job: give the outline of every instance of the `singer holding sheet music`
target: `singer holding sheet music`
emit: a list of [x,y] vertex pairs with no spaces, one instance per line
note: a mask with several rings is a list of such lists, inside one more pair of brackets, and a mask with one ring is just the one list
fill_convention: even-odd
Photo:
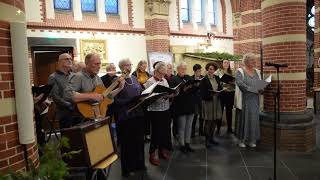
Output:
[[127,177],[133,174],[133,172],[145,169],[144,148],[144,130],[145,124],[143,116],[143,109],[139,108],[132,112],[128,113],[129,106],[130,102],[136,97],[141,95],[142,89],[140,84],[135,76],[129,74],[132,69],[132,62],[128,59],[123,59],[119,61],[119,68],[123,71],[127,72],[128,75],[124,78],[125,81],[123,89],[120,92],[114,99],[114,107],[116,123],[119,131],[117,132],[119,138],[122,175],[125,177]]
[[[173,106],[173,115],[175,116],[174,120],[177,120],[178,138],[178,139],[180,146],[180,151],[184,153],[190,152],[194,152],[190,145],[191,139],[192,123],[194,115],[195,110],[195,106],[194,99],[196,89],[193,84],[189,84],[180,89],[180,91],[179,95],[174,98],[172,106]],[[188,75],[186,75],[187,65],[185,62],[180,62],[177,67],[177,75],[173,77],[172,81],[173,85],[173,86],[177,86],[178,84],[182,83],[186,84],[188,81],[192,81],[193,79]]]
[[256,147],[256,142],[260,137],[259,107],[259,94],[255,92],[251,92],[250,89],[255,89],[255,83],[257,80],[261,80],[260,71],[255,68],[256,64],[256,58],[254,54],[248,53],[243,56],[243,61],[244,67],[237,70],[236,75],[236,90],[235,94],[236,102],[236,135],[239,140],[239,147],[246,147],[246,143],[251,147]]
[[211,144],[215,145],[219,144],[214,140],[214,132],[218,121],[221,121],[222,117],[222,114],[220,98],[220,94],[223,88],[222,87],[218,76],[214,75],[214,73],[217,69],[217,65],[215,63],[209,62],[205,67],[207,74],[201,82],[200,87],[200,91],[202,102],[202,118],[203,118],[205,122],[204,131],[206,137],[205,146],[210,149],[211,145]]
[[[227,77],[225,82],[224,83],[222,78],[221,80],[222,86],[226,88],[226,90],[222,92],[221,93],[221,103],[222,113],[223,115],[224,107],[226,110],[227,130],[228,135],[229,134],[233,133],[232,126],[232,111],[234,103],[234,96],[235,84],[234,79],[232,80],[228,80]],[[223,76],[224,75],[228,75],[232,77],[234,77],[233,71],[231,70],[230,63],[228,60],[223,60],[222,67],[223,68],[219,68],[216,72],[216,73],[221,79]],[[222,124],[220,120],[217,125],[217,134],[220,134],[220,129]]]
[[[151,127],[151,141],[149,151],[150,156],[149,160],[151,164],[158,166],[160,165],[160,161],[156,157],[156,149],[158,152],[158,157],[166,160],[170,160],[169,152],[167,148],[170,144],[170,124],[171,126],[170,117],[170,113],[169,109],[170,107],[169,98],[174,96],[172,95],[166,95],[166,96],[157,100],[147,108],[147,112],[146,117],[150,121]],[[150,86],[158,81],[158,85],[163,85],[161,86],[170,87],[167,81],[164,77],[166,73],[166,64],[160,61],[155,67],[153,77],[149,78],[145,84],[144,83],[145,88],[151,87]]]

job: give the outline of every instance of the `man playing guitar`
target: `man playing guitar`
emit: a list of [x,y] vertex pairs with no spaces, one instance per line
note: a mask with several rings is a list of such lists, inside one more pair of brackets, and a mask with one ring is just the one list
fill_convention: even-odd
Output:
[[[95,93],[89,93],[95,90],[97,86],[103,86],[103,83],[98,75],[97,75],[100,69],[101,61],[100,56],[95,53],[90,53],[85,57],[85,61],[86,67],[81,71],[77,73],[72,75],[69,80],[69,83],[65,91],[64,97],[70,102],[75,103],[83,102],[100,103],[104,98],[103,94]],[[119,84],[117,88],[107,94],[107,97],[111,99],[119,93],[123,88],[125,83],[123,77],[118,79]]]

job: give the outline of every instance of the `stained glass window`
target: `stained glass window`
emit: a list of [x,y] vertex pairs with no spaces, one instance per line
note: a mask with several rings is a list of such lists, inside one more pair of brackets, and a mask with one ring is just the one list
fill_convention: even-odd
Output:
[[217,24],[217,11],[216,0],[212,0],[208,1],[208,20],[210,24],[215,25]]
[[189,7],[189,0],[181,0],[181,20],[184,22],[189,22],[190,18]]
[[202,0],[195,0],[195,6],[192,8],[194,8],[194,12],[195,22],[200,23],[202,22]]
[[71,0],[54,0],[54,8],[56,9],[67,10],[71,10]]
[[312,31],[314,31],[315,25],[315,6],[313,6],[310,11],[307,18],[307,22],[310,29],[311,28]]
[[105,8],[106,14],[118,14],[118,0],[105,0]]
[[96,0],[81,0],[81,10],[84,12],[96,12]]

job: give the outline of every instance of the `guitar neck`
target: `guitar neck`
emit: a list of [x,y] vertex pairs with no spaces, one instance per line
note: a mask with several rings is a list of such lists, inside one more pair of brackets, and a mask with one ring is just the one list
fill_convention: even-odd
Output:
[[109,96],[107,95],[110,94],[110,92],[118,86],[119,82],[117,80],[115,81],[101,94],[105,97]]

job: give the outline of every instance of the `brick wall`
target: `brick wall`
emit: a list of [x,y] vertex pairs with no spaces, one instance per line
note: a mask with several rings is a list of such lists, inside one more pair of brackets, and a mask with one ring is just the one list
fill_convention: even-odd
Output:
[[[305,152],[313,150],[314,145],[316,140],[316,131],[314,126],[309,127],[297,129],[284,129],[278,128],[277,131],[277,146],[278,150],[283,151],[288,151]],[[261,136],[263,137],[261,141],[261,146],[265,148],[272,148],[274,143],[273,134],[274,136],[274,131],[272,127],[264,127],[264,125],[261,129]]]
[[[24,159],[23,146],[19,143],[18,134],[18,127],[16,114],[9,114],[6,112],[1,112],[0,114],[8,114],[0,117],[0,172],[5,173],[9,168],[16,171],[25,170],[25,163]],[[0,102],[2,105],[15,106],[15,103],[5,103],[6,101],[15,98],[14,89],[13,66],[12,61],[11,43],[10,36],[10,26],[9,22],[5,21],[0,21]],[[39,163],[38,158],[38,149],[36,143],[32,143],[27,145],[28,157],[37,167]],[[24,0],[15,0],[15,2],[11,1],[1,0],[0,1],[11,5],[15,4],[20,9],[24,10]]]
[[234,44],[234,54],[244,54],[250,52],[259,55],[261,47],[261,36],[262,38],[261,27],[261,0],[255,1],[257,0],[243,0],[239,1],[232,1],[233,13],[240,13],[239,22],[233,25],[234,29],[233,30],[234,39],[235,43]]
[[220,0],[221,5],[222,9],[222,14],[223,28],[223,33],[226,33],[226,8],[225,1],[224,0]]

